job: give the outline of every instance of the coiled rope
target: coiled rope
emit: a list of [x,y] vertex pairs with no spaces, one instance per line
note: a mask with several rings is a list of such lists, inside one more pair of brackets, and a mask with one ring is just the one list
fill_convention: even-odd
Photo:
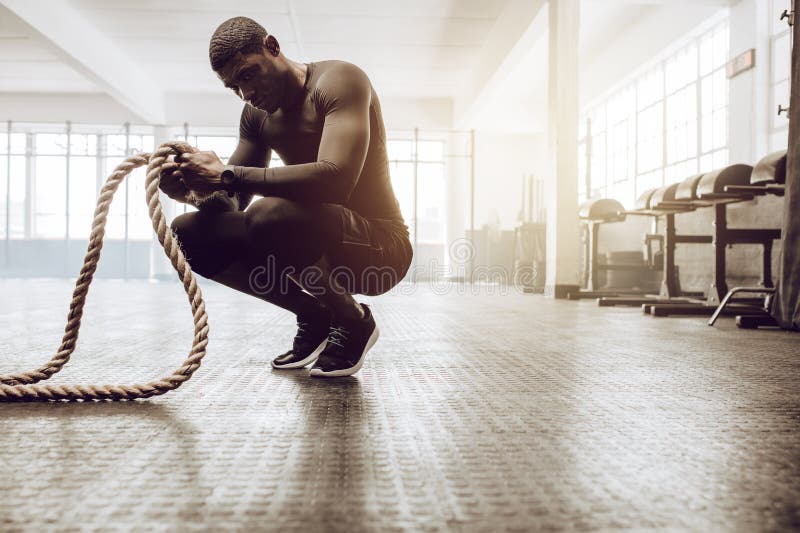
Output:
[[[101,190],[94,215],[87,253],[76,284],[69,310],[64,336],[56,354],[40,368],[26,373],[0,375],[0,402],[69,400],[73,401],[104,400],[113,401],[141,399],[164,394],[175,389],[188,380],[200,366],[208,343],[208,318],[201,292],[191,268],[166,222],[159,197],[159,184],[161,168],[169,156],[196,151],[193,147],[183,142],[176,141],[163,144],[151,154],[143,153],[130,156],[117,166]],[[159,241],[181,280],[190,302],[194,324],[194,338],[188,357],[171,375],[145,384],[123,385],[36,385],[39,381],[47,380],[62,369],[69,360],[76,347],[85,302],[100,256],[110,204],[119,185],[133,170],[147,164],[146,196],[150,217]]]

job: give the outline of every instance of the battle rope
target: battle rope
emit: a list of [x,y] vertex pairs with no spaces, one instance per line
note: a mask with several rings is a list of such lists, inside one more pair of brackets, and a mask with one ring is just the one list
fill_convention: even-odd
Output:
[[[151,154],[143,153],[130,156],[117,166],[101,190],[96,208],[87,252],[73,294],[64,335],[58,351],[46,364],[34,371],[16,374],[0,375],[0,402],[18,401],[87,400],[132,400],[164,394],[175,389],[188,380],[200,366],[208,343],[208,319],[203,298],[195,277],[165,219],[159,197],[159,183],[161,168],[169,156],[196,150],[188,144],[176,141],[163,144]],[[181,280],[190,301],[194,324],[194,337],[191,351],[183,364],[170,375],[143,385],[35,385],[40,381],[46,380],[61,370],[75,350],[86,297],[100,258],[108,212],[114,195],[120,183],[135,169],[147,164],[146,196],[150,217],[159,241]]]

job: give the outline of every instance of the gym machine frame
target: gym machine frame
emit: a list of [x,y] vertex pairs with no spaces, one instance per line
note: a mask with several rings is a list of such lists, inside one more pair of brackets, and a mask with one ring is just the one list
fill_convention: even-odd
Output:
[[[785,192],[787,150],[771,153],[759,161],[754,168],[751,176],[750,185],[735,186],[725,186],[725,192],[748,194],[755,196],[763,196],[770,195],[783,196]],[[763,295],[763,306],[758,312],[750,311],[746,314],[736,316],[736,323],[738,327],[748,329],[763,327],[779,327],[770,313],[772,296],[775,292],[774,287],[735,287],[728,291],[709,320],[708,325],[713,326],[719,317],[727,312],[729,303],[736,294],[746,293]]]
[[[659,294],[646,294],[641,297],[606,297],[598,299],[598,306],[635,306],[658,303],[680,303],[688,305],[700,305],[691,298],[702,297],[702,293],[690,293],[681,291],[675,257],[677,244],[693,243],[710,244],[713,238],[709,235],[686,235],[677,233],[675,223],[675,215],[696,209],[686,200],[693,197],[702,174],[691,177],[680,183],[646,191],[637,201],[635,210],[626,212],[626,214],[636,216],[648,216],[653,218],[651,233],[646,235],[646,243],[656,239],[662,241],[663,263],[663,274]],[[658,232],[659,220],[662,216],[665,220],[663,235]]]
[[[773,241],[780,239],[781,229],[745,228],[729,228],[727,222],[727,205],[752,200],[755,196],[749,192],[730,192],[726,187],[749,186],[754,169],[748,165],[736,164],[705,174],[699,181],[697,187],[697,201],[688,202],[693,208],[714,207],[714,216],[712,242],[715,252],[711,284],[705,301],[694,301],[690,303],[660,303],[643,305],[643,311],[654,316],[687,315],[712,315],[728,292],[726,258],[725,253],[728,246],[740,244],[758,244],[762,246],[761,285],[766,288],[773,288],[771,262]],[[721,313],[728,315],[761,311],[760,299],[747,299],[731,300]],[[675,201],[676,206],[685,205],[685,202]],[[671,205],[668,201],[665,206]]]
[[618,288],[600,289],[599,275],[601,271],[652,271],[655,267],[653,255],[650,251],[651,240],[646,239],[648,252],[646,265],[600,264],[599,259],[599,239],[600,227],[604,224],[625,222],[627,213],[618,201],[611,199],[599,199],[588,201],[581,205],[579,215],[586,229],[584,263],[584,284],[587,288],[568,293],[567,298],[571,300],[616,296],[624,294],[631,295],[642,295],[647,293],[646,289],[628,288]]

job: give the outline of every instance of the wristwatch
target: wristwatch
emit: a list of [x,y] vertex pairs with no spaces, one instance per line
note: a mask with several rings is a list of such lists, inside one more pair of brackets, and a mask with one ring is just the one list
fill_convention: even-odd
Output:
[[232,165],[225,165],[221,174],[221,178],[224,190],[226,190],[229,197],[233,197],[235,193],[235,188],[238,182],[238,177],[234,170],[235,167]]

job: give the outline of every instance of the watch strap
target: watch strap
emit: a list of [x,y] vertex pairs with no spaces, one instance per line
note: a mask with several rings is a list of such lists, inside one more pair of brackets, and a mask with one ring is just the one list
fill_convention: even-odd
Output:
[[236,191],[234,189],[237,183],[239,178],[234,165],[225,165],[221,174],[221,178],[225,189],[229,197],[233,197]]

